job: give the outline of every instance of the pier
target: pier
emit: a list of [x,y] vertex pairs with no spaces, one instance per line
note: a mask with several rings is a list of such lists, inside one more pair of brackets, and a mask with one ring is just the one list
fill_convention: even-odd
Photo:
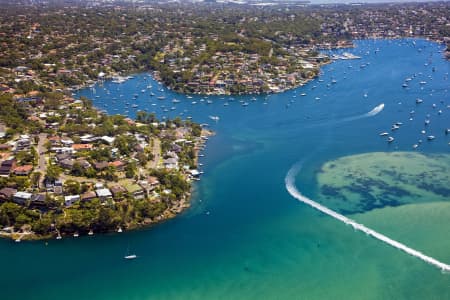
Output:
[[446,264],[426,255],[384,235],[361,224],[318,203],[302,195],[295,186],[294,181],[295,175],[298,171],[300,167],[294,167],[289,172],[285,180],[287,190],[291,195],[300,201],[342,222],[353,227],[356,230],[362,231],[368,235],[373,237],[412,256],[416,257],[440,269],[444,272],[450,272],[450,265]]

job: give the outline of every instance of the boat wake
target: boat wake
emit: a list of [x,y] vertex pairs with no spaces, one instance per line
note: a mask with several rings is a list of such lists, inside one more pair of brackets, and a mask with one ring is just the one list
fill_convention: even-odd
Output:
[[356,116],[345,118],[341,120],[336,122],[337,123],[342,123],[350,121],[352,121],[365,118],[376,116],[378,114],[384,109],[384,103],[381,103],[375,107],[370,111],[364,114]]
[[316,202],[301,194],[301,192],[295,187],[295,178],[301,169],[301,162],[294,164],[288,172],[285,178],[285,186],[290,195],[300,201],[316,209],[323,213],[328,215],[339,221],[340,221],[347,225],[351,225],[354,229],[362,232],[374,238],[406,253],[430,264],[436,267],[446,274],[449,274],[450,270],[450,265],[446,264],[426,255],[384,235],[357,222]]
[[365,115],[368,117],[374,116],[378,114],[383,110],[385,105],[383,104],[385,103],[381,103],[381,104],[372,109],[372,110]]

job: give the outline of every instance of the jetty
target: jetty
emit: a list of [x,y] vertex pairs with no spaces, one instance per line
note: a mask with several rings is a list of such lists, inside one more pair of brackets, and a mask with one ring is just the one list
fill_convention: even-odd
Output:
[[446,264],[426,255],[384,235],[357,222],[314,201],[306,197],[299,192],[295,186],[294,181],[295,176],[299,169],[299,167],[293,167],[288,173],[285,179],[286,187],[288,191],[293,197],[306,204],[348,225],[350,225],[356,230],[361,231],[385,243],[410,255],[418,258],[440,269],[444,272],[450,272],[450,265]]

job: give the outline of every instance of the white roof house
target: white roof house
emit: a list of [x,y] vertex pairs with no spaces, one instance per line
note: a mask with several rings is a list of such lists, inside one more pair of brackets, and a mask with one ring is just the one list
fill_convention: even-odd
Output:
[[64,197],[64,201],[66,206],[70,206],[75,202],[79,200],[80,200],[80,196],[78,195],[69,195]]
[[115,140],[115,137],[103,136],[102,135],[101,140],[102,140],[109,144],[113,144]]
[[110,190],[106,188],[102,188],[104,189],[97,189],[96,192],[97,196],[101,199],[110,198],[112,197],[112,194]]

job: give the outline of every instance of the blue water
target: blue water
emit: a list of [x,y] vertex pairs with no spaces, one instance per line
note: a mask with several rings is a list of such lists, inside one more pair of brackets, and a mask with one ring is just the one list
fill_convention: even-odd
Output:
[[[136,111],[130,104],[137,104],[139,109],[154,112],[160,117],[191,117],[196,122],[209,124],[216,133],[209,141],[201,161],[205,174],[196,186],[191,208],[173,220],[139,231],[49,242],[14,243],[10,241],[0,241],[0,261],[4,271],[0,276],[2,299],[313,299],[450,299],[450,277],[441,273],[433,267],[366,236],[296,201],[285,189],[284,179],[291,166],[299,161],[303,162],[302,172],[297,176],[297,183],[303,194],[314,199],[318,192],[314,176],[324,162],[347,155],[378,151],[412,151],[412,145],[422,138],[423,142],[417,151],[428,153],[449,153],[450,136],[444,135],[444,129],[450,127],[449,62],[443,59],[441,45],[418,39],[414,47],[412,40],[358,40],[355,49],[345,50],[361,56],[362,60],[338,61],[324,67],[321,76],[303,87],[280,94],[257,97],[254,102],[251,96],[195,96],[191,98],[168,91],[146,74],[140,74],[123,84],[105,83],[101,86],[80,91],[76,96],[86,96],[93,99],[96,106],[111,113],[122,113],[134,117]],[[450,264],[449,219],[439,220],[441,226],[434,225],[430,214],[430,223],[408,220],[408,226],[402,226],[403,211],[385,207],[390,219],[373,218],[373,212],[359,215],[358,221],[368,220],[374,228],[383,227],[386,235],[403,236],[405,244],[411,243],[427,254]],[[389,144],[377,135],[383,131],[389,131],[393,122],[403,122],[401,128],[393,134],[395,141]],[[129,246],[140,258],[125,262],[122,257]],[[376,116],[364,115],[383,102],[386,107]],[[416,74],[407,89],[401,87],[404,79]],[[431,119],[425,135],[421,134],[425,118]],[[435,141],[427,142],[426,135],[436,135]],[[409,122],[410,110],[415,110],[414,119]],[[425,101],[419,105],[414,102],[419,97]],[[218,123],[208,116],[220,116]],[[181,103],[171,103],[175,97]],[[245,108],[240,101],[250,103]],[[414,226],[423,228],[416,233]],[[376,212],[383,217],[383,209]],[[162,94],[166,100],[157,100]]]

